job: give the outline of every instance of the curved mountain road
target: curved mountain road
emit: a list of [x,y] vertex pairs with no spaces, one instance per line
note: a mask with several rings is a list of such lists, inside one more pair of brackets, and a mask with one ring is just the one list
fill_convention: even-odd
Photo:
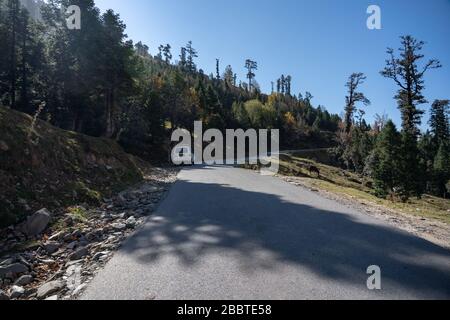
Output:
[[[277,299],[433,299],[437,298],[450,299],[450,251],[407,233],[307,190],[293,186],[274,177],[260,175],[251,171],[224,166],[184,168],[179,174],[179,179],[154,215],[128,240],[90,284],[81,299]],[[381,290],[368,291],[366,270],[371,264],[381,267]]]

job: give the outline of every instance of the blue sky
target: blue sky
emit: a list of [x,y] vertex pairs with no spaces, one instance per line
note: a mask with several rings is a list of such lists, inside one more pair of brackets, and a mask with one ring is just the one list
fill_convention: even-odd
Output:
[[[180,47],[190,40],[199,52],[197,64],[208,73],[215,71],[215,59],[220,57],[222,70],[230,63],[240,79],[245,80],[244,60],[250,58],[258,62],[257,80],[264,92],[270,92],[271,84],[283,73],[293,76],[292,93],[310,91],[314,97],[313,103],[323,105],[331,112],[341,114],[345,103],[345,83],[351,72],[363,72],[369,77],[361,89],[373,103],[367,110],[367,120],[372,122],[374,114],[386,112],[399,125],[400,117],[394,98],[396,87],[392,81],[384,78],[379,74],[386,58],[386,47],[399,48],[399,35],[410,34],[426,43],[424,50],[426,57],[439,59],[444,67],[430,72],[426,77],[426,96],[429,101],[450,98],[450,0],[387,0],[339,0],[240,0],[96,0],[97,5],[102,11],[111,8],[120,14],[127,26],[127,35],[136,42],[140,40],[149,45],[153,54],[160,44],[170,43],[173,48],[174,57],[178,57]],[[367,7],[372,4],[379,5],[382,11],[382,30],[367,30]],[[428,114],[424,119],[424,129],[428,120]],[[429,111],[429,104],[421,107]]]

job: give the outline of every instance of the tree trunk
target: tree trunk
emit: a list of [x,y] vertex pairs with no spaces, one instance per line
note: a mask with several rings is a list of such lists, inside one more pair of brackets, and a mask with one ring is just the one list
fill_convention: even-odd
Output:
[[11,44],[11,49],[10,56],[11,60],[10,79],[10,107],[15,109],[16,103],[16,83],[17,79],[16,70],[16,36],[17,32],[16,27],[17,27],[18,5],[18,1],[13,1],[13,2],[10,14],[11,14],[11,37],[12,35]]
[[110,88],[108,88],[106,94],[106,129],[105,136],[109,138],[112,138],[114,134],[115,130],[114,120],[115,98],[115,90]]
[[25,112],[29,111],[28,94],[28,83],[26,66],[27,62],[26,55],[27,50],[26,46],[27,34],[27,27],[28,26],[24,25],[24,32],[22,42],[22,75],[21,96],[21,102],[22,110]]

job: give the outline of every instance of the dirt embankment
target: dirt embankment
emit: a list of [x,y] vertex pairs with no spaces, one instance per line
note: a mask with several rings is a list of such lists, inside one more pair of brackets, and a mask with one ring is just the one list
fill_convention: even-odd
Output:
[[28,115],[5,108],[0,107],[0,228],[16,223],[36,211],[44,207],[50,209],[82,203],[95,204],[114,193],[142,180],[144,163],[140,160],[126,153],[116,142],[106,139],[90,137],[56,128],[43,121],[35,120]]

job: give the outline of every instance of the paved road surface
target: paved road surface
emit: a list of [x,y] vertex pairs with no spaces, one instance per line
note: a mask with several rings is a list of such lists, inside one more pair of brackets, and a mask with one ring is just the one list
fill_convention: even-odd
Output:
[[[315,193],[291,185],[273,177],[259,175],[254,172],[228,167],[194,167],[181,170],[179,179],[157,211],[139,231],[124,244],[122,248],[91,283],[82,299],[376,299],[450,298],[450,251],[389,226],[337,203],[323,198]],[[369,265],[380,265],[382,272],[382,291],[368,291],[366,270]]]

